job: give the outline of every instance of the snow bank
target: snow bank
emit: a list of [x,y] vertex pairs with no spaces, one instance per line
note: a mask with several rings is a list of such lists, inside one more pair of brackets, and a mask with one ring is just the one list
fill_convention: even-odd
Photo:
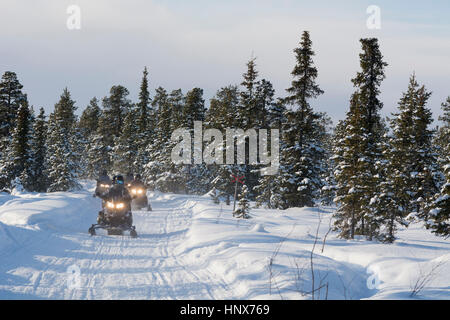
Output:
[[[335,233],[329,232],[322,253],[323,239],[329,230],[333,209],[294,208],[284,211],[261,209],[252,209],[251,214],[252,218],[248,220],[235,219],[231,214],[232,206],[214,205],[210,199],[198,197],[191,202],[193,214],[192,221],[182,245],[178,247],[178,254],[182,256],[187,265],[195,261],[226,283],[236,299],[311,299],[314,280],[315,299],[407,299],[411,298],[446,299],[450,298],[450,265],[449,261],[450,243],[433,235],[419,225],[400,230],[399,235],[400,239],[394,244],[390,245],[358,239],[350,241],[339,239]],[[416,284],[431,272],[435,273],[426,280],[426,286],[415,296],[411,296]],[[312,258],[314,277],[311,269],[311,251],[315,246]],[[317,241],[314,246],[320,216],[321,218]]]

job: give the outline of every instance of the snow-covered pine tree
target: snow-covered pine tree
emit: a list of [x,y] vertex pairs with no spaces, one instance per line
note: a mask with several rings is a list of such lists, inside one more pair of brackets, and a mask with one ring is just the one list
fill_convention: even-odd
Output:
[[2,157],[0,168],[0,179],[6,182],[5,188],[13,188],[12,181],[19,183],[27,190],[31,190],[32,176],[32,153],[30,144],[32,133],[32,115],[25,96],[25,100],[21,101],[19,108],[15,117],[12,131],[11,142],[4,152],[4,157]]
[[440,163],[442,167],[447,163],[447,157],[450,153],[450,95],[445,102],[441,104],[443,113],[438,119],[442,122],[442,126],[438,128],[434,144],[436,145],[439,156]]
[[[239,128],[244,130],[265,128],[267,121],[267,108],[273,103],[274,91],[272,84],[268,81],[264,79],[257,81],[258,75],[256,68],[256,58],[252,57],[246,65],[248,70],[243,74],[242,89],[239,93],[239,102],[235,119],[234,120],[234,127]],[[259,171],[261,166],[249,163],[249,140],[245,141],[245,164],[243,167],[247,185],[250,192],[250,197],[254,198],[256,193],[252,190],[257,186],[261,175]],[[258,135],[260,133],[256,131]]]
[[438,130],[436,142],[439,147],[439,162],[445,175],[445,180],[439,193],[434,197],[434,201],[431,203],[427,227],[431,229],[434,234],[445,237],[450,237],[450,97],[448,97],[446,101],[442,105],[443,115],[439,119],[444,124]]
[[48,192],[65,191],[80,189],[80,186],[77,180],[78,176],[78,166],[76,156],[74,152],[73,142],[74,128],[76,121],[75,111],[76,109],[75,102],[71,99],[69,90],[65,88],[58,103],[55,106],[54,112],[50,115],[48,127],[47,152],[48,173],[49,183]]
[[312,48],[309,32],[305,31],[302,35],[300,46],[294,50],[296,57],[296,64],[292,73],[294,79],[287,91],[289,95],[284,100],[287,104],[292,105],[296,109],[288,109],[285,113],[286,122],[282,131],[282,138],[284,145],[281,151],[281,168],[280,176],[283,193],[281,196],[285,199],[288,207],[314,206],[314,201],[320,191],[323,154],[323,150],[317,137],[319,129],[320,114],[314,112],[308,100],[319,97],[323,92],[316,82],[318,73],[313,61],[314,52]]
[[422,220],[427,221],[429,212],[428,204],[431,202],[434,195],[439,192],[440,180],[440,170],[438,162],[438,155],[433,142],[435,131],[430,128],[433,121],[432,112],[427,106],[428,100],[432,93],[426,90],[425,86],[421,86],[418,90],[418,99],[416,108],[413,119],[413,124],[415,128],[414,136],[417,160],[416,162],[417,174],[414,180],[417,193],[414,202],[415,210],[418,214],[417,217]]
[[[203,96],[203,90],[199,88],[195,88],[186,93],[185,105],[183,111],[183,127],[187,128],[191,133],[192,138],[194,135],[194,121],[205,121],[206,108],[205,108]],[[204,194],[209,191],[209,188],[211,180],[211,176],[207,165],[203,163],[199,164],[194,164],[194,152],[192,152],[191,157],[192,165],[185,165],[183,169],[185,176],[187,191],[193,194]],[[194,150],[194,140],[192,139],[191,150]]]
[[8,71],[3,74],[0,83],[0,138],[10,137],[13,128],[15,123],[15,119],[19,108],[27,100],[26,96],[22,91],[23,86],[19,81],[15,72]]
[[153,102],[157,107],[158,113],[158,120],[155,137],[152,144],[148,146],[149,161],[144,168],[144,176],[147,182],[150,186],[163,192],[173,192],[177,193],[186,192],[185,181],[182,171],[182,165],[177,165],[172,162],[171,155],[171,151],[177,142],[171,141],[172,132],[176,129],[182,127],[184,99],[181,89],[172,91],[170,95],[162,88],[158,88],[154,97]]
[[80,156],[79,160],[81,169],[80,176],[84,178],[94,178],[95,176],[91,171],[88,157],[89,153],[90,142],[94,134],[96,134],[101,114],[101,110],[98,104],[98,99],[95,97],[90,100],[89,105],[85,108],[81,116],[76,129],[75,134],[78,143],[75,145],[76,151]]
[[336,172],[338,209],[335,215],[335,228],[340,231],[341,237],[353,239],[356,234],[365,235],[370,239],[377,234],[380,226],[376,224],[376,219],[370,215],[371,211],[371,199],[378,194],[376,164],[382,157],[378,142],[382,139],[384,130],[379,113],[383,105],[378,98],[380,86],[385,77],[384,69],[388,65],[384,61],[376,38],[360,39],[363,51],[360,55],[360,70],[352,81],[356,90],[350,101],[350,110],[344,123],[343,137],[338,141],[335,150],[337,162]]
[[255,128],[259,121],[258,116],[257,118],[259,112],[258,107],[258,103],[256,97],[256,89],[258,73],[255,62],[256,58],[251,58],[247,65],[247,71],[243,75],[244,80],[241,84],[245,89],[239,92],[240,98],[240,103],[237,109],[236,119],[235,119],[237,127],[245,130],[251,128]]
[[183,110],[183,119],[182,123],[184,127],[191,129],[194,127],[194,121],[205,121],[205,114],[206,110],[203,97],[203,89],[199,88],[194,88],[186,93],[185,104]]
[[335,143],[334,152],[334,159],[336,162],[336,168],[334,174],[337,182],[336,189],[336,195],[335,202],[339,205],[334,215],[334,230],[340,232],[340,237],[348,239],[353,239],[357,231],[358,222],[361,221],[363,202],[365,198],[365,188],[363,183],[365,168],[365,161],[360,160],[365,151],[364,144],[367,138],[367,128],[361,125],[365,120],[365,113],[359,99],[359,93],[354,93],[350,101],[350,109],[345,120],[341,124],[343,130],[339,134]]
[[120,85],[116,85],[111,88],[109,97],[104,97],[102,101],[103,109],[103,117],[105,118],[105,122],[103,124],[105,127],[105,131],[108,132],[108,136],[104,136],[107,140],[107,144],[112,148],[114,145],[114,139],[121,135],[123,125],[125,118],[129,111],[131,105],[131,101],[126,97],[129,95],[129,91],[124,87]]
[[126,115],[123,123],[122,130],[120,136],[114,139],[114,145],[112,155],[113,168],[115,172],[118,172],[123,174],[132,173],[136,172],[135,162],[138,150],[138,147],[136,137],[138,131],[135,118],[137,113],[134,107],[130,107],[129,111]]
[[171,91],[168,98],[168,102],[170,106],[171,110],[170,127],[170,134],[168,135],[169,139],[173,131],[179,128],[182,128],[184,123],[184,112],[183,112],[185,104],[185,97],[181,89],[177,89]]
[[90,101],[88,106],[84,109],[80,118],[78,126],[80,129],[84,137],[88,140],[91,135],[96,133],[98,126],[99,119],[101,115],[101,110],[99,106],[99,100],[95,97],[90,100]]
[[[207,112],[206,119],[206,127],[220,130],[222,132],[228,128],[234,128],[236,123],[236,116],[239,103],[239,90],[237,86],[228,86],[220,89],[210,101],[210,107]],[[234,189],[232,183],[231,184],[233,174],[242,176],[244,172],[240,171],[240,167],[234,164],[227,164],[223,161],[224,164],[214,164],[209,166],[212,178],[211,187],[215,187],[219,192],[219,196],[224,197],[226,204],[230,204],[230,199],[234,194]],[[224,155],[226,151],[226,142],[224,138]]]
[[147,150],[148,145],[152,143],[154,136],[154,130],[156,122],[155,117],[155,113],[152,107],[148,82],[148,71],[146,66],[143,71],[143,75],[140,87],[139,100],[137,104],[137,111],[138,115],[136,121],[137,131],[135,136],[137,147],[137,152],[134,165],[136,172],[143,172],[144,166],[149,160],[149,156]]
[[45,113],[44,109],[40,107],[40,111],[34,122],[33,129],[33,135],[31,144],[32,162],[31,167],[32,177],[31,190],[37,192],[45,192],[48,187],[48,181],[46,157],[46,153],[47,125]]
[[[111,157],[110,155],[111,151],[111,147],[107,143],[105,136],[101,131],[101,126],[99,126],[99,130],[94,134],[90,137],[88,146],[87,161],[88,162],[87,169],[87,175],[92,178],[97,178],[103,170],[107,170],[107,172],[112,172]],[[98,122],[101,124],[102,121]]]
[[446,182],[443,186],[439,194],[437,194],[431,206],[431,209],[428,215],[427,227],[431,229],[436,235],[441,236],[448,238],[450,235],[450,158],[448,155],[447,159],[447,163],[444,167],[444,171],[446,176]]
[[233,214],[234,217],[246,219],[250,218],[249,211],[250,213],[250,209],[249,192],[248,187],[244,184],[241,189],[241,191],[239,195],[239,198],[238,207]]
[[326,114],[322,112],[320,124],[321,130],[318,132],[322,133],[318,137],[321,143],[320,144],[324,150],[322,163],[321,176],[321,185],[320,194],[321,204],[329,206],[333,204],[334,199],[336,195],[336,182],[334,174],[335,164],[333,157],[333,143],[335,135],[332,131],[332,121],[330,117]]
[[166,90],[162,87],[158,87],[152,102],[152,106],[154,110],[155,128],[153,139],[148,144],[146,148],[146,153],[148,156],[148,160],[144,166],[143,177],[148,186],[152,189],[156,189],[156,182],[158,178],[158,175],[164,171],[163,164],[165,149],[167,141],[170,139],[171,129],[171,113],[172,111],[169,104],[169,98]]
[[393,137],[386,132],[383,138],[379,143],[379,149],[382,153],[382,158],[376,162],[376,166],[377,176],[375,177],[378,181],[378,194],[373,196],[370,203],[371,207],[371,213],[369,216],[375,221],[374,225],[378,226],[377,234],[372,234],[379,240],[383,242],[390,243],[394,242],[396,238],[395,235],[398,225],[408,226],[408,224],[404,217],[404,211],[399,198],[400,193],[396,190],[399,180],[398,169],[394,166],[398,165],[395,160],[395,148],[393,148]]
[[[259,178],[257,186],[254,189],[257,195],[255,200],[258,207],[263,205],[273,209],[285,209],[289,207],[282,196],[282,189],[279,176],[277,175],[266,175]],[[281,98],[274,102],[272,98],[272,102],[267,105],[266,122],[268,128],[281,130],[285,123],[286,119],[285,118],[286,108]],[[285,146],[282,139],[279,144],[282,151]],[[268,137],[267,145],[271,146],[271,136]],[[284,172],[283,168],[280,172]]]
[[392,174],[391,179],[394,180],[396,196],[398,200],[398,204],[405,216],[414,212],[419,216],[426,219],[427,211],[425,203],[438,191],[436,178],[437,170],[437,162],[436,155],[433,149],[432,142],[433,132],[428,128],[432,121],[430,110],[425,107],[430,94],[426,90],[424,86],[420,87],[416,80],[415,75],[412,75],[409,81],[408,89],[403,95],[399,102],[399,113],[393,114],[391,121],[391,126],[393,134],[392,145],[392,164],[395,169]]
[[450,97],[448,97],[446,101],[442,105],[443,115],[439,119],[444,124],[438,130],[436,141],[439,148],[439,162],[445,175],[445,180],[439,193],[435,197],[431,205],[431,211],[429,212],[428,227],[437,235],[446,237],[450,237]]

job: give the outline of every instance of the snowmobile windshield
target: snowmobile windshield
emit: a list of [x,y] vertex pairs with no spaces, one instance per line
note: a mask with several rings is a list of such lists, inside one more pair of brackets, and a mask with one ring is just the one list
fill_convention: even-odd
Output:
[[125,182],[121,180],[117,180],[117,184],[123,185],[124,183]]

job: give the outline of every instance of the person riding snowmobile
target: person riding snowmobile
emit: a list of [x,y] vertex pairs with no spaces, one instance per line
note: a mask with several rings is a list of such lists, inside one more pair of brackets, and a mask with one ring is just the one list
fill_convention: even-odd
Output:
[[152,211],[152,209],[147,197],[146,193],[147,191],[147,187],[144,182],[142,182],[140,173],[139,175],[138,173],[134,178],[128,185],[128,189],[131,194],[135,197],[132,203],[132,208],[138,210],[140,210],[144,208],[149,211]]
[[123,231],[129,231],[131,237],[136,238],[137,236],[136,228],[132,224],[133,222],[131,208],[131,202],[134,197],[129,192],[125,186],[123,176],[118,175],[113,178],[113,186],[105,193],[99,197],[105,202],[105,205],[99,213],[97,220],[97,224],[93,224],[88,231],[92,236],[96,234],[96,229],[106,229],[109,235],[123,235]]
[[99,176],[99,177],[97,180],[97,185],[95,190],[94,197],[100,197],[100,196],[108,191],[112,183],[112,182],[110,178],[107,174],[107,170],[103,170]]
[[[123,203],[125,207],[130,213],[130,219],[129,224],[132,225],[131,206],[131,202],[133,198],[130,194],[128,190],[125,186],[123,176],[119,175],[113,178],[113,184],[111,188],[105,193],[99,196],[105,203],[112,202],[114,201]],[[104,209],[99,212],[99,217],[98,222],[101,223],[104,219]]]
[[129,187],[131,183],[134,179],[133,173],[132,172],[128,172],[126,176],[125,177],[125,181],[124,179],[125,186]]

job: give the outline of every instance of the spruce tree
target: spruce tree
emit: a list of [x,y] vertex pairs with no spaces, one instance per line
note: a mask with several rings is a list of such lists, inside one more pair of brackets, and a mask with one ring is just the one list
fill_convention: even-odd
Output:
[[186,192],[185,177],[182,165],[173,163],[171,157],[171,151],[177,142],[171,141],[172,132],[182,126],[183,118],[184,97],[180,89],[172,91],[170,95],[162,88],[158,88],[153,101],[158,114],[158,122],[156,126],[156,133],[152,143],[146,148],[149,155],[149,160],[144,169],[145,180],[150,186],[163,192],[173,192],[177,193]]
[[247,71],[243,75],[244,80],[242,81],[241,86],[243,86],[243,90],[240,93],[240,103],[236,117],[237,127],[244,129],[248,129],[256,127],[259,121],[258,114],[259,116],[258,103],[256,97],[257,82],[258,72],[256,69],[256,64],[255,62],[256,58],[252,58],[247,64]]
[[284,145],[281,154],[281,183],[283,192],[282,196],[286,199],[286,206],[293,207],[314,206],[314,201],[320,191],[323,154],[323,150],[317,137],[317,133],[320,129],[319,124],[321,116],[312,109],[309,100],[316,98],[324,93],[316,82],[318,73],[313,61],[314,53],[308,30],[302,33],[300,46],[294,50],[296,57],[296,64],[292,73],[294,79],[287,91],[289,95],[284,99],[285,103],[292,105],[295,109],[288,109],[285,113],[286,120],[282,132],[282,137]]
[[445,166],[447,157],[450,153],[450,95],[445,102],[441,104],[443,113],[438,119],[442,122],[442,126],[438,128],[435,141],[435,145],[437,146],[440,160],[441,164]]
[[379,49],[378,40],[374,38],[360,40],[363,51],[360,55],[360,70],[352,81],[356,91],[352,96],[350,104],[350,110],[345,121],[343,136],[337,144],[335,152],[337,163],[336,173],[338,209],[336,213],[335,228],[339,230],[343,238],[353,238],[357,234],[366,236],[370,239],[378,233],[380,226],[371,212],[371,199],[378,194],[377,183],[377,168],[376,164],[382,157],[379,147],[379,142],[382,138],[384,130],[379,112],[383,105],[378,98],[380,92],[379,88],[385,77],[384,69],[387,66]]
[[148,131],[152,129],[153,125],[152,121],[153,111],[151,107],[151,101],[148,83],[148,71],[146,66],[143,72],[143,77],[141,82],[139,96],[139,100],[137,104],[138,114],[137,121],[138,133],[145,135]]
[[247,186],[243,184],[239,198],[238,207],[233,214],[234,217],[246,219],[250,218],[249,212],[250,212],[249,191]]
[[[190,132],[192,138],[194,135],[194,121],[205,121],[205,114],[206,110],[203,97],[203,90],[199,88],[195,88],[187,92],[183,112],[183,127],[187,128]],[[194,163],[194,153],[192,151],[191,156],[192,165],[186,165],[183,169],[185,176],[185,184],[189,193],[198,194],[204,194],[209,191],[209,187],[211,178],[207,165],[203,163]],[[191,151],[195,148],[194,140],[192,139]]]
[[170,128],[170,132],[168,136],[170,137],[171,133],[175,130],[183,127],[184,121],[184,117],[183,119],[184,114],[183,112],[185,104],[185,97],[183,94],[181,89],[171,90],[173,91],[169,94],[168,101],[171,109]]
[[365,151],[363,141],[365,141],[367,134],[367,128],[361,125],[364,120],[364,108],[361,104],[358,92],[352,95],[350,103],[350,109],[345,120],[342,123],[342,131],[335,145],[334,156],[336,163],[335,175],[337,184],[335,201],[339,205],[334,215],[334,229],[340,233],[340,237],[348,239],[353,239],[357,231],[358,226],[358,222],[362,220],[364,202],[366,199],[366,189],[364,185],[365,173],[367,171],[366,164],[362,156]]
[[3,74],[0,83],[0,138],[9,137],[12,132],[14,126],[16,115],[18,114],[18,110],[21,105],[26,102],[26,95],[22,91],[23,86],[19,81],[15,72],[8,71]]
[[[223,132],[228,128],[232,128],[236,126],[237,121],[235,116],[239,107],[239,90],[237,86],[228,86],[220,89],[210,101],[210,107],[207,112],[206,119],[206,127],[217,129]],[[233,164],[216,164],[210,165],[211,177],[212,175],[211,186],[217,189],[220,196],[225,198],[225,203],[230,204],[230,199],[234,194],[234,189],[232,183],[232,175],[245,175],[245,173],[240,166]],[[226,153],[226,142],[224,138],[224,147],[223,149]]]
[[12,181],[19,183],[27,190],[31,190],[32,176],[32,154],[30,145],[32,133],[32,118],[30,109],[27,100],[23,100],[17,111],[14,122],[11,139],[11,143],[5,151],[4,150],[5,156],[1,159],[0,172],[1,180],[5,182],[5,187],[13,188]]
[[149,161],[149,156],[147,152],[147,146],[152,143],[154,136],[154,129],[156,122],[154,118],[155,114],[152,107],[148,83],[148,72],[146,66],[143,72],[143,76],[140,87],[139,100],[137,104],[138,114],[136,121],[136,131],[135,136],[137,152],[134,165],[136,172],[142,172],[145,164]]
[[164,155],[167,142],[170,138],[171,130],[171,113],[172,111],[169,104],[169,98],[167,92],[164,88],[160,87],[156,89],[156,93],[153,99],[152,104],[154,111],[154,117],[156,122],[154,136],[152,140],[147,144],[146,151],[148,158],[144,166],[144,170],[143,175],[144,179],[151,189],[156,189],[156,182],[160,173],[164,170],[162,160],[164,163]]
[[204,104],[205,102],[203,98],[203,90],[199,88],[195,88],[186,93],[185,105],[183,109],[183,120],[182,122],[183,126],[189,129],[193,129],[194,125],[194,121],[205,121],[205,115],[206,109]]
[[431,229],[436,235],[441,236],[448,238],[450,235],[450,160],[448,156],[447,163],[444,167],[446,178],[446,183],[443,185],[439,194],[437,194],[431,206],[431,210],[428,217],[427,223],[427,227]]
[[49,183],[48,192],[67,191],[79,189],[81,185],[77,182],[78,174],[78,169],[77,156],[74,150],[73,142],[75,143],[73,138],[76,121],[75,111],[76,109],[75,102],[71,98],[70,93],[66,87],[58,103],[55,106],[54,112],[50,116],[48,127],[47,152],[47,156]]
[[119,137],[122,131],[122,127],[126,116],[128,113],[131,106],[131,101],[126,97],[129,95],[129,91],[124,87],[120,85],[111,87],[109,97],[105,97],[102,101],[103,107],[103,115],[105,119],[104,125],[106,130],[109,134],[107,138],[108,145],[112,148],[113,147],[114,139]]
[[34,123],[32,141],[31,145],[32,157],[32,166],[31,164],[32,172],[32,191],[41,192],[46,192],[48,185],[48,178],[46,170],[47,166],[46,159],[46,153],[47,125],[45,113],[44,109],[40,107],[40,111]]
[[428,128],[432,121],[430,110],[426,108],[426,103],[430,96],[424,86],[420,87],[416,80],[415,75],[412,75],[409,82],[408,88],[399,102],[399,113],[395,114],[391,122],[391,126],[393,134],[392,145],[392,153],[391,157],[392,165],[395,169],[392,174],[391,179],[394,180],[394,184],[399,206],[403,212],[403,216],[413,213],[425,219],[427,218],[427,214],[426,203],[438,190],[436,178],[437,170],[437,157],[433,149],[432,142],[433,132]]
[[98,99],[95,97],[90,100],[89,105],[84,109],[84,110],[80,118],[79,123],[79,127],[81,130],[81,132],[86,139],[89,139],[90,136],[96,132],[98,125],[99,119],[101,114],[101,110],[98,104],[99,103]]
[[81,116],[75,131],[74,137],[76,138],[78,143],[74,145],[77,153],[80,155],[79,163],[80,161],[80,176],[84,178],[94,178],[89,168],[89,160],[88,158],[90,141],[92,137],[96,132],[98,127],[99,121],[101,114],[101,110],[98,104],[98,99],[95,97],[90,100],[89,105],[85,108]]
[[132,108],[125,117],[123,125],[121,134],[119,137],[115,138],[115,142],[112,155],[113,155],[113,167],[116,172],[120,172],[124,174],[131,172],[133,173],[136,172],[135,162],[138,151],[138,147],[136,139],[137,128],[135,114],[136,114]]

